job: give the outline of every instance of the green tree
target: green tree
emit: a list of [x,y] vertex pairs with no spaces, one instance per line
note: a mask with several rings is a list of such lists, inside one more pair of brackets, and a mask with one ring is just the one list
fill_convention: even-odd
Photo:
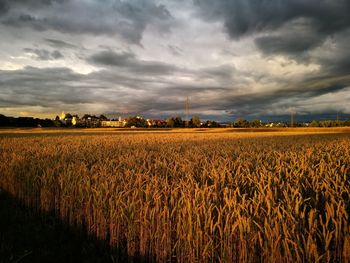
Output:
[[184,127],[182,119],[180,116],[176,116],[178,117],[175,117],[174,122],[174,127],[179,127],[177,128],[181,127]]
[[166,120],[167,124],[166,126],[172,128],[175,126],[175,119],[172,117],[171,117]]
[[201,124],[201,121],[199,117],[198,116],[194,116],[192,117],[190,122],[192,127],[199,128]]
[[183,121],[182,121],[181,117],[177,116],[178,117],[170,117],[166,120],[167,124],[166,126],[172,128],[177,127],[175,128],[184,127]]
[[85,115],[81,118],[84,119],[92,118],[91,117],[91,115],[87,114],[83,114]]
[[137,116],[132,116],[127,119],[126,127],[147,127],[147,123],[145,119],[143,117]]
[[261,120],[257,119],[255,119],[250,123],[251,127],[255,127],[256,128],[261,126]]
[[108,118],[102,114],[99,116],[100,121],[101,120],[108,120]]
[[319,127],[320,125],[318,121],[313,120],[310,124],[310,127]]
[[242,118],[239,118],[239,120],[238,118],[234,124],[234,127],[241,128],[245,128],[249,127],[249,122],[246,120]]

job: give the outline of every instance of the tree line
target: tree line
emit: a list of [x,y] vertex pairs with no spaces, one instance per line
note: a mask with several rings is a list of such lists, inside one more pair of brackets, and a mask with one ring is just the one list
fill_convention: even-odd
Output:
[[[86,114],[80,119],[78,116],[67,113],[63,121],[57,115],[54,120],[50,119],[43,119],[31,117],[11,117],[0,114],[0,127],[68,127],[72,126],[79,127],[100,127],[101,121],[109,120],[106,116],[102,115],[98,116]],[[170,117],[164,120],[147,120],[140,116],[130,116],[124,120],[125,124],[125,127],[140,127],[145,128],[149,127],[156,128],[214,128],[223,127],[223,125],[215,121],[207,120],[202,122],[198,116],[194,116],[189,120],[183,120],[180,116]],[[255,119],[251,121],[241,118],[240,118],[235,121],[230,123],[226,126],[237,128],[256,128],[268,126],[273,127],[289,127],[291,126],[289,122],[270,123],[263,123],[260,119]],[[341,127],[350,126],[350,120],[327,120],[317,121],[316,120],[307,123],[298,122],[294,123],[293,127]],[[74,116],[80,120],[77,125],[73,125],[72,120]]]
[[0,127],[59,127],[60,123],[54,120],[48,119],[49,118],[44,119],[29,117],[10,117],[0,114]]
[[145,127],[162,128],[198,128],[203,127],[208,128],[212,127],[213,128],[221,127],[220,123],[213,121],[209,120],[205,121],[202,122],[198,116],[192,116],[192,118],[188,121],[184,120],[179,116],[174,117],[170,117],[165,120],[147,120],[142,117],[138,116],[132,116],[128,118],[127,117],[125,127],[140,127],[147,128]]

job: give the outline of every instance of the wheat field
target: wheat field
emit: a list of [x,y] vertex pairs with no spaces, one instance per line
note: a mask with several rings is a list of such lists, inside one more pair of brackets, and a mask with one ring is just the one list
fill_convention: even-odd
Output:
[[317,134],[291,133],[248,133],[240,134],[227,132],[217,133],[151,133],[129,134],[68,134],[60,136],[0,136],[0,187],[29,207],[42,211],[53,211],[58,217],[72,225],[84,225],[89,234],[100,239],[132,256],[140,256],[150,262],[350,262],[350,133]]

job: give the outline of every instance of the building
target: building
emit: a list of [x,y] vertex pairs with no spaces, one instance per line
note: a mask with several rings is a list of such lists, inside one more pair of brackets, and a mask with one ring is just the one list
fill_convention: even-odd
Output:
[[147,119],[147,124],[149,127],[153,127],[158,128],[166,127],[167,123],[166,120],[155,120]]
[[121,119],[117,120],[113,121],[115,120],[110,121],[108,120],[101,121],[101,127],[124,127],[126,125],[126,121],[125,120],[123,121]]

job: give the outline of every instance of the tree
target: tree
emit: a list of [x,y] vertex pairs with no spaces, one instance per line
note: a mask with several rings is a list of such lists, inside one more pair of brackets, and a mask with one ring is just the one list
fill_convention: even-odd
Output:
[[190,122],[192,127],[197,128],[199,128],[201,124],[201,121],[199,117],[198,116],[194,116],[192,117]]
[[241,128],[245,128],[249,127],[249,122],[246,120],[242,118],[240,118],[234,123],[234,127]]
[[175,116],[174,123],[174,127],[184,127],[183,122],[181,117],[177,116],[176,118]]
[[320,125],[318,121],[314,120],[310,123],[310,127],[319,127]]
[[92,115],[87,114],[83,114],[85,115],[81,118],[85,120],[92,117],[90,116]]
[[147,123],[145,119],[143,117],[137,116],[132,116],[127,119],[126,127],[147,127]]
[[175,126],[175,119],[172,117],[169,118],[165,121],[167,122],[166,126],[172,128]]
[[261,120],[257,119],[254,119],[251,123],[251,127],[255,127],[256,128],[261,126]]
[[165,121],[167,122],[166,126],[172,128],[176,127],[176,128],[180,127],[184,127],[183,121],[182,121],[181,117],[177,116],[178,117],[170,117]]
[[101,120],[108,120],[108,118],[102,114],[99,116],[100,121]]

